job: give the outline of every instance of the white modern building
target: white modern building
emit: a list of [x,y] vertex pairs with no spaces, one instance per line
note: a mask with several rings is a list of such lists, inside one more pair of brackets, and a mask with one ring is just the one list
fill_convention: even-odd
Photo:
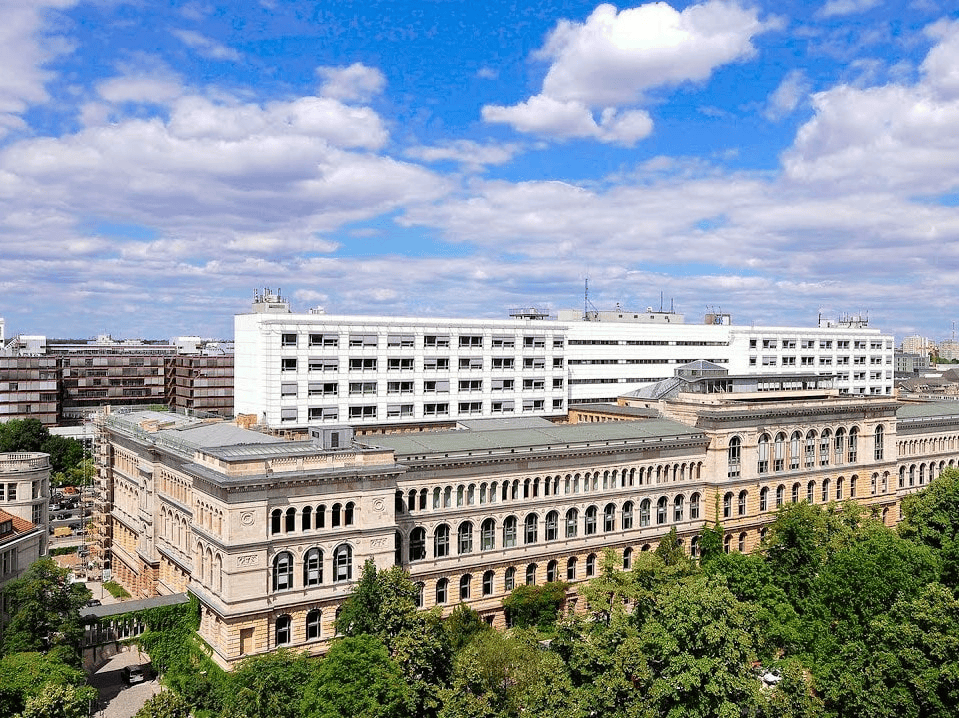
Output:
[[833,376],[834,385],[842,394],[893,395],[894,339],[856,317],[805,327],[735,326],[727,314],[708,314],[703,324],[687,324],[679,313],[657,311],[560,312],[556,319],[539,310],[513,311],[509,320],[484,319],[329,315],[322,313],[293,313],[288,302],[268,290],[256,295],[252,312],[235,316],[235,410],[268,427],[301,430],[311,425],[345,423],[358,427],[454,422],[466,418],[509,416],[562,416],[575,404],[614,402],[618,396],[672,376],[676,366],[703,359],[721,365],[732,374],[793,374],[800,372]]

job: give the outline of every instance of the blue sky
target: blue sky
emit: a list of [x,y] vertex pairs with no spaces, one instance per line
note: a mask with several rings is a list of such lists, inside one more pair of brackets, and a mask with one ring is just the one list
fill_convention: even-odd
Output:
[[232,314],[247,310],[255,287],[281,288],[298,311],[322,305],[328,313],[505,317],[509,307],[581,308],[586,277],[596,307],[659,305],[660,294],[691,322],[700,322],[708,304],[732,313],[734,324],[814,324],[819,316],[868,312],[871,324],[889,332],[947,338],[959,314],[959,10],[955,2],[854,0],[608,4],[577,2],[308,2],[265,0],[240,3],[95,0],[0,0],[0,281],[0,313],[12,333],[82,338],[106,331],[117,337],[232,336]]

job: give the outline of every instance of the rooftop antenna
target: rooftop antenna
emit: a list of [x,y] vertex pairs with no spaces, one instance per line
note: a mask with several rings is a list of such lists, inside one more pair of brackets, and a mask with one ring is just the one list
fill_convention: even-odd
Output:
[[661,291],[661,300],[659,313],[663,313],[663,308],[664,294],[662,290]]

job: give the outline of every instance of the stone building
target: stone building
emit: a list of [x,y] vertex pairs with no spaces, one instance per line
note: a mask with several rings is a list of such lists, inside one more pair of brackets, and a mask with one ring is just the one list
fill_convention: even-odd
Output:
[[676,381],[621,399],[622,406],[578,406],[564,425],[538,417],[462,421],[452,430],[355,435],[349,426],[315,428],[309,440],[296,441],[181,415],[138,410],[103,412],[98,419],[98,459],[107,552],[117,579],[138,596],[193,591],[203,605],[200,633],[222,665],[282,646],[321,653],[332,637],[335,614],[367,558],[381,568],[399,564],[411,573],[423,608],[467,603],[493,624],[502,625],[502,599],[515,585],[561,580],[575,584],[596,575],[604,549],[614,549],[628,569],[638,552],[652,549],[674,527],[690,554],[697,555],[696,537],[706,523],[722,523],[727,551],[752,551],[783,503],[805,501],[817,504],[855,500],[892,525],[900,519],[899,501],[959,459],[959,403],[906,404],[885,396],[849,396],[831,388],[828,377],[797,374],[763,378],[693,367]]
[[47,530],[49,522],[50,477],[51,471],[50,458],[48,454],[39,452],[0,453],[0,509],[37,528],[41,534],[39,541],[39,555],[46,554],[48,537]]

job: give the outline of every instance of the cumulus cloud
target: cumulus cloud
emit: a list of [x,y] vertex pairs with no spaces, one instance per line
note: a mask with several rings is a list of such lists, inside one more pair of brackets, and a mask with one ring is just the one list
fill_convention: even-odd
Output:
[[48,33],[48,21],[52,13],[73,6],[77,0],[34,0],[28,3],[17,0],[0,0],[0,16],[3,20],[0,25],[0,73],[0,138],[10,129],[25,127],[21,115],[31,106],[47,101],[46,84],[53,76],[46,66],[55,58],[69,51],[70,45],[64,38]]
[[763,115],[768,119],[775,121],[781,119],[794,111],[809,92],[811,85],[803,70],[797,69],[787,73],[779,85],[768,98],[766,106],[763,111]]
[[381,92],[385,86],[387,80],[380,70],[360,63],[355,63],[346,67],[324,66],[319,67],[315,70],[322,81],[320,94],[327,97],[345,101],[367,101]]
[[200,55],[209,59],[221,61],[240,61],[242,57],[239,52],[197,32],[188,30],[174,30],[172,34],[187,46],[194,50]]
[[447,161],[452,161],[473,169],[480,169],[489,165],[499,165],[507,163],[522,149],[520,145],[512,143],[499,144],[493,143],[482,144],[471,140],[457,140],[438,144],[433,146],[415,146],[406,150],[406,156],[429,163]]
[[864,12],[880,4],[880,0],[829,0],[820,10],[818,14],[823,17],[844,16]]
[[129,102],[135,103],[163,105],[182,95],[184,90],[180,79],[176,74],[164,69],[153,71],[132,70],[128,73],[103,81],[97,85],[97,93],[105,102],[117,104]]
[[[747,10],[728,0],[709,0],[679,12],[665,3],[652,3],[618,12],[612,5],[599,5],[583,24],[563,20],[551,33],[537,57],[551,62],[540,93],[513,106],[487,105],[482,110],[484,121],[509,124],[519,131],[560,138],[586,137],[629,146],[650,134],[653,122],[646,111],[632,106],[642,102],[648,89],[706,80],[716,67],[748,58],[755,53],[751,38],[772,26],[759,20],[756,10]],[[597,122],[593,110],[601,117]]]

